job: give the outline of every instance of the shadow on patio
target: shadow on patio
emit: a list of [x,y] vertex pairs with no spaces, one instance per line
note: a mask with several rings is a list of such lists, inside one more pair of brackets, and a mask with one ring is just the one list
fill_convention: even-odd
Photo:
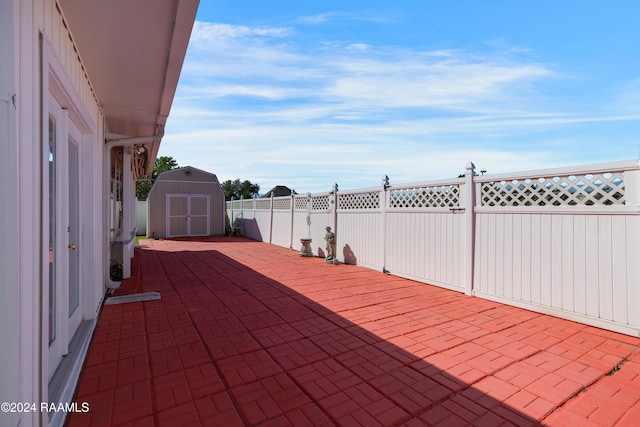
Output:
[[588,425],[639,425],[640,373],[638,339],[523,310],[354,266],[325,264],[321,258],[300,258],[296,252],[240,238],[208,238],[197,240],[146,241],[137,249],[138,277],[125,283],[121,292],[158,291],[162,300],[104,306],[86,360],[74,401],[90,403],[90,412],[73,414],[69,426],[126,425],[138,426],[237,425],[490,425]]

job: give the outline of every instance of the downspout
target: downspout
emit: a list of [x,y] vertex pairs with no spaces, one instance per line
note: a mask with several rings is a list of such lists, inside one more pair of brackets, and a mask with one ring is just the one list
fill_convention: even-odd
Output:
[[[155,135],[138,137],[126,138],[110,140],[105,143],[105,154],[106,162],[104,188],[107,199],[104,208],[104,214],[106,214],[107,224],[105,235],[105,241],[110,245],[109,228],[110,193],[111,165],[111,149],[115,147],[130,147],[139,144],[150,143],[157,140],[161,140],[164,135],[164,126],[159,124]],[[110,246],[108,245],[105,251],[105,262],[107,274],[105,278],[105,284],[108,289],[116,289],[120,287],[121,283],[112,281],[110,275]]]

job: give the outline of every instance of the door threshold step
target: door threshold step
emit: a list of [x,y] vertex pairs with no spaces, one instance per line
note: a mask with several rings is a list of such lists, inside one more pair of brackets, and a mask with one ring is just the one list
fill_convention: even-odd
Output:
[[145,301],[158,300],[162,298],[159,292],[144,292],[146,293],[141,293],[126,295],[111,297],[107,298],[104,304],[107,305],[120,304],[134,302],[140,302]]

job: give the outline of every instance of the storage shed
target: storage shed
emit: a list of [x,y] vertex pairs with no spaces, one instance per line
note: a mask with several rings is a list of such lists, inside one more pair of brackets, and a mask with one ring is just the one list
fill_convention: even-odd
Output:
[[193,167],[188,166],[160,173],[148,195],[147,222],[147,236],[156,238],[186,236],[224,235],[225,231],[225,197],[216,175]]

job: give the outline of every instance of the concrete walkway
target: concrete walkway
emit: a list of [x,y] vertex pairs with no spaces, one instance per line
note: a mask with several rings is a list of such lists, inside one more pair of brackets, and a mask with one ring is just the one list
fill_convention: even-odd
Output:
[[90,412],[72,414],[68,426],[317,426],[467,425],[640,426],[640,339],[622,335],[504,305],[350,265],[330,265],[318,258],[300,258],[297,252],[240,238],[208,238],[197,240],[143,241],[136,254],[136,277],[125,282],[119,294],[154,291],[162,294],[159,300],[104,306],[86,360],[74,401],[90,404]]

